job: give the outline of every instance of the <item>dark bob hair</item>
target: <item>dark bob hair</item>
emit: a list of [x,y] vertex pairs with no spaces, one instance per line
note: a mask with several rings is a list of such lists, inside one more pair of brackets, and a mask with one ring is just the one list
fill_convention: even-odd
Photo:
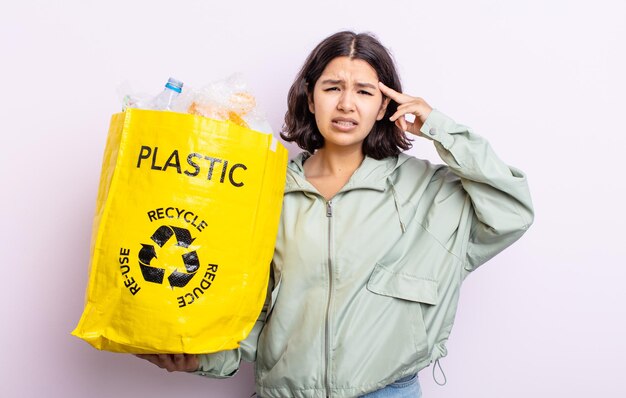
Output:
[[[401,84],[393,61],[387,49],[371,34],[358,34],[348,31],[343,31],[334,34],[322,41],[309,55],[291,87],[288,94],[288,109],[285,115],[285,124],[280,135],[287,142],[296,142],[299,147],[313,154],[315,150],[324,147],[324,139],[318,129],[314,115],[309,111],[308,98],[312,95],[315,84],[328,64],[335,58],[344,56],[365,61],[376,71],[378,78],[382,83],[398,92],[402,91]],[[376,121],[371,131],[363,142],[363,154],[376,159],[381,159],[391,156],[395,156],[411,147],[411,143],[402,130],[388,119],[397,111],[398,104],[391,99],[384,116],[380,121]]]

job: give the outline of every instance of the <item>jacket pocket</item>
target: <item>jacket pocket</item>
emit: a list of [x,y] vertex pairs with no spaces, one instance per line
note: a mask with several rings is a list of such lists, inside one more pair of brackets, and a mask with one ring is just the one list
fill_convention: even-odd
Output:
[[400,270],[392,270],[381,264],[376,265],[367,283],[367,290],[380,296],[385,296],[396,303],[394,307],[402,307],[404,315],[403,319],[389,320],[394,328],[407,328],[411,330],[416,356],[415,360],[420,363],[427,363],[434,343],[434,338],[430,338],[424,322],[423,311],[423,306],[436,306],[439,300],[438,293],[438,282],[433,279],[405,273]]
[[372,292],[378,294],[416,302],[434,305],[438,304],[438,284],[436,280],[404,273],[400,271],[392,271],[380,264],[376,264],[375,268],[370,277],[367,283],[367,289]]

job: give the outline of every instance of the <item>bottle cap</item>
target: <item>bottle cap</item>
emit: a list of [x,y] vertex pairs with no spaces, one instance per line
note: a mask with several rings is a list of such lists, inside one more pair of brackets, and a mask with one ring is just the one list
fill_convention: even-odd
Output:
[[167,82],[165,86],[165,87],[170,89],[178,93],[181,93],[183,85],[183,82],[182,82],[171,77],[170,77]]

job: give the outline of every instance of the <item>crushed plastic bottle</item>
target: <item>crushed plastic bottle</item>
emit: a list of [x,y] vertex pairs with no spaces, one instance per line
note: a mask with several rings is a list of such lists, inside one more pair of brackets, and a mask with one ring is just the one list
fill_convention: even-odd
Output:
[[175,100],[179,95],[182,92],[183,82],[170,77],[165,85],[164,90],[151,101],[149,108],[155,110],[172,110],[172,107]]

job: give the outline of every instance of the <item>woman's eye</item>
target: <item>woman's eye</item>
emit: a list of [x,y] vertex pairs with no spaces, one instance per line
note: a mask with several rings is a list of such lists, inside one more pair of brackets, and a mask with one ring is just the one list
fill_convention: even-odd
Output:
[[327,88],[323,91],[337,91],[340,89],[337,87],[330,87],[328,88]]
[[372,96],[373,94],[368,91],[362,90],[358,92],[361,94]]

